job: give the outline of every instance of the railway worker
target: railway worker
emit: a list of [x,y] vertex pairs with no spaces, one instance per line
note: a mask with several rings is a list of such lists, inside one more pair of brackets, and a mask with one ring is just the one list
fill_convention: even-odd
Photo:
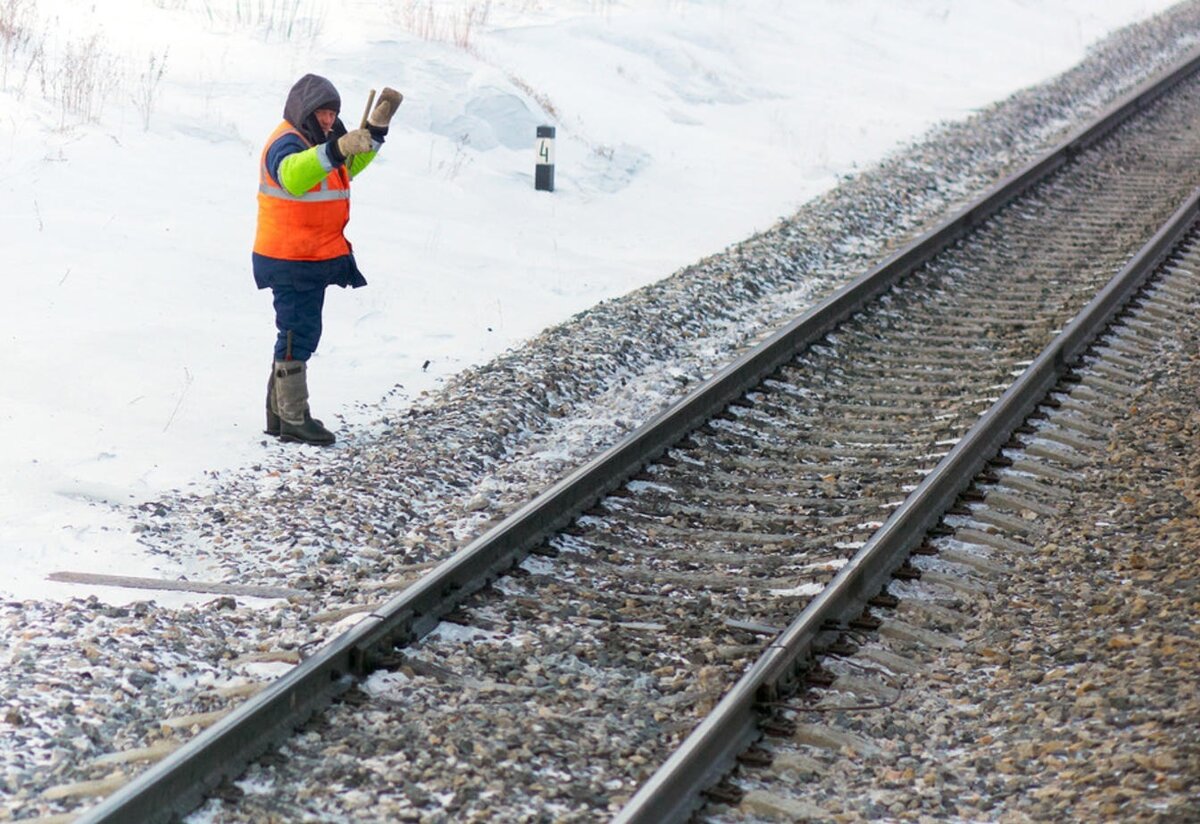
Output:
[[306,73],[289,90],[281,122],[267,140],[260,159],[257,228],[252,257],[254,278],[258,289],[272,289],[277,334],[266,402],[266,432],[285,441],[321,445],[333,444],[336,436],[311,416],[308,403],[307,364],[320,339],[325,291],[329,285],[360,287],[366,285],[343,231],[349,217],[350,180],[370,164],[384,141],[390,121],[403,97],[399,92],[385,87],[360,128],[348,132],[339,117],[340,97],[332,82],[322,77]]

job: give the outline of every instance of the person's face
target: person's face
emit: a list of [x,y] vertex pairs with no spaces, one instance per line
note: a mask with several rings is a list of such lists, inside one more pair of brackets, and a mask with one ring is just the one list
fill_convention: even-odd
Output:
[[332,129],[337,116],[337,112],[331,109],[326,108],[318,109],[314,112],[318,124],[325,134],[328,134]]

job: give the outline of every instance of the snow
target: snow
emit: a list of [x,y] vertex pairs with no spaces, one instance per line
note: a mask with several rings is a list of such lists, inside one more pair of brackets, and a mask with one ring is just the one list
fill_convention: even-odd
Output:
[[773,596],[784,597],[809,597],[817,595],[825,588],[823,584],[817,583],[804,583],[792,588],[774,589],[769,590],[769,594]]
[[[343,119],[355,125],[371,87],[394,86],[406,95],[382,154],[355,185],[350,236],[369,287],[328,293],[322,346],[310,365],[314,412],[338,429],[367,425],[381,396],[402,403],[587,307],[637,288],[754,233],[942,120],[954,119],[1071,67],[1102,35],[1167,8],[1168,0],[996,0],[980,4],[941,0],[562,0],[235,3],[206,0],[17,0],[0,11],[23,22],[45,54],[44,73],[9,41],[0,41],[0,219],[7,256],[0,356],[0,596],[26,599],[96,594],[117,602],[147,595],[48,582],[45,575],[62,569],[153,577],[157,562],[139,547],[121,510],[288,447],[262,441],[262,405],[274,334],[269,292],[255,291],[249,268],[259,153],[294,79],[310,71],[329,77],[343,94]],[[533,189],[535,127],[556,125],[556,192]]]

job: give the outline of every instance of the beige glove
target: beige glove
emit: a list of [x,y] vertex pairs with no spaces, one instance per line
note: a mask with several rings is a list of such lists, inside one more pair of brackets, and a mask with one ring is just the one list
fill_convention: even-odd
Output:
[[376,104],[367,119],[367,125],[381,127],[387,127],[403,99],[402,93],[386,86],[380,93]]
[[342,155],[346,157],[353,155],[366,153],[373,150],[373,144],[370,132],[366,129],[359,128],[348,132],[338,139],[337,146]]

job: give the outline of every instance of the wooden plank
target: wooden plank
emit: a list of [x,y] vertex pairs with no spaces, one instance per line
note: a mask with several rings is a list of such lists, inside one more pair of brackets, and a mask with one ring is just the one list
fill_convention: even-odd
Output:
[[233,710],[229,708],[215,711],[176,717],[160,721],[160,727],[165,732],[171,732],[189,729],[193,727],[205,728],[210,726],[228,715]]
[[180,747],[181,743],[174,741],[160,741],[148,747],[130,750],[109,753],[98,757],[89,762],[89,766],[98,767],[117,765],[138,762],[155,762],[159,761]]
[[216,582],[207,582],[145,578],[138,577],[64,571],[50,574],[47,579],[51,581],[113,587],[220,594],[239,596],[267,598],[286,598],[305,595],[305,591],[283,587],[267,587]]
[[335,623],[349,616],[373,611],[379,604],[362,604],[323,612],[314,615],[310,620],[314,623]]
[[298,664],[302,660],[299,651],[294,649],[288,650],[278,649],[280,650],[257,651],[242,655],[230,662],[229,666],[237,666],[249,663],[277,663]]
[[41,798],[48,800],[63,800],[72,798],[103,797],[111,794],[128,782],[128,777],[122,774],[115,774],[102,779],[79,782],[49,788],[41,793]]
[[268,682],[263,681],[261,682],[251,682],[216,688],[212,691],[217,696],[228,699],[242,699],[250,697],[260,692],[268,686]]

